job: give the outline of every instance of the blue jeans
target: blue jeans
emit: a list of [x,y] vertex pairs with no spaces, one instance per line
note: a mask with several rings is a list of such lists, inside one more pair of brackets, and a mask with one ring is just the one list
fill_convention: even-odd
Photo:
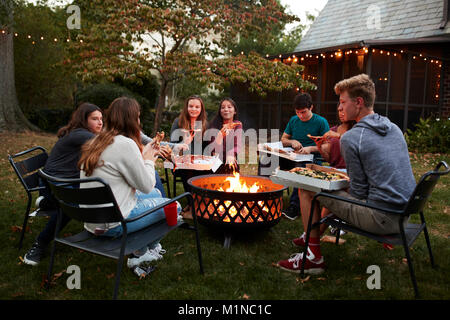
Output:
[[[138,216],[143,213],[153,208],[170,199],[161,197],[161,194],[159,190],[155,188],[150,193],[146,194],[136,190],[137,201],[136,205],[131,211],[127,218],[132,218]],[[165,219],[164,207],[142,218],[127,224],[127,233],[130,233],[138,231],[148,226]],[[103,236],[117,237],[122,235],[123,231],[122,225],[113,228],[104,233]],[[178,203],[177,208],[178,213],[180,213],[181,209],[180,203],[179,205]]]
[[155,175],[156,181],[155,188],[157,188],[161,193],[161,195],[164,199],[166,196],[166,194],[160,177],[157,171],[155,169]]

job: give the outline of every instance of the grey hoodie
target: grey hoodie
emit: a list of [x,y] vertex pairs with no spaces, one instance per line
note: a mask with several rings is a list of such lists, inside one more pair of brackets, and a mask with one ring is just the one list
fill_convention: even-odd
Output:
[[341,152],[344,157],[350,179],[350,194],[359,199],[364,199],[369,202],[392,208],[400,208],[405,204],[412,193],[416,185],[411,166],[406,142],[402,133],[398,126],[393,123],[387,118],[378,114],[372,114],[364,117],[350,130],[341,137]]

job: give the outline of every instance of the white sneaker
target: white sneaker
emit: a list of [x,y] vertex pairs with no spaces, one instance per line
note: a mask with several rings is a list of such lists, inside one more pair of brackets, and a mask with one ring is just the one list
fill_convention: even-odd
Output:
[[41,207],[39,206],[41,201],[44,199],[44,196],[40,196],[36,198],[35,204],[36,208],[37,208]]
[[147,263],[161,259],[162,259],[162,255],[158,254],[155,249],[147,249],[147,252],[141,256],[137,256],[133,255],[129,258],[128,257],[127,264],[128,268],[132,268],[141,264],[146,263]]
[[[162,255],[166,253],[166,250],[162,248],[161,244],[159,243],[152,249],[154,250],[160,255]],[[149,250],[151,250],[150,248]]]

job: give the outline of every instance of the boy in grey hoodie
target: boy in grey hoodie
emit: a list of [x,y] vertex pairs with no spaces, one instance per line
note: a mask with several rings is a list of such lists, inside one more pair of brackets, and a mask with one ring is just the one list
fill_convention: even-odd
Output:
[[[335,91],[339,96],[339,104],[338,111],[343,113],[345,121],[356,120],[357,124],[341,137],[341,149],[350,179],[350,187],[348,191],[341,190],[333,192],[333,194],[351,199],[378,205],[385,208],[400,209],[405,206],[416,185],[411,166],[407,146],[401,130],[387,118],[374,113],[373,108],[375,97],[375,85],[365,73],[351,78],[343,80],[336,84]],[[329,198],[318,197],[320,204],[328,209],[340,218],[357,227],[378,234],[399,233],[398,223],[401,216],[389,215],[377,210]],[[305,273],[318,274],[324,271],[324,261],[320,251],[320,236],[318,228],[311,231],[307,257],[305,263]],[[308,223],[312,199],[315,193],[305,190],[299,190],[303,226],[306,232]],[[278,262],[278,266],[285,270],[299,273],[304,253],[297,253],[290,258]],[[305,246],[305,232],[301,237],[293,240],[294,245]],[[320,209],[316,206],[311,223],[317,222],[320,217]]]

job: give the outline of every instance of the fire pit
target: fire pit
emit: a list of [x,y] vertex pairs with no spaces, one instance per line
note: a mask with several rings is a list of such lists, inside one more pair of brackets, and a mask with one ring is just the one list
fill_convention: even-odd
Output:
[[274,183],[269,178],[258,176],[241,176],[236,173],[233,175],[226,175],[222,174],[214,175],[205,175],[194,177],[188,180],[188,184],[190,185],[195,205],[195,213],[199,221],[205,225],[221,228],[225,233],[225,239],[224,246],[229,248],[231,241],[231,234],[245,230],[270,228],[279,222],[283,205],[283,192],[288,188]]

